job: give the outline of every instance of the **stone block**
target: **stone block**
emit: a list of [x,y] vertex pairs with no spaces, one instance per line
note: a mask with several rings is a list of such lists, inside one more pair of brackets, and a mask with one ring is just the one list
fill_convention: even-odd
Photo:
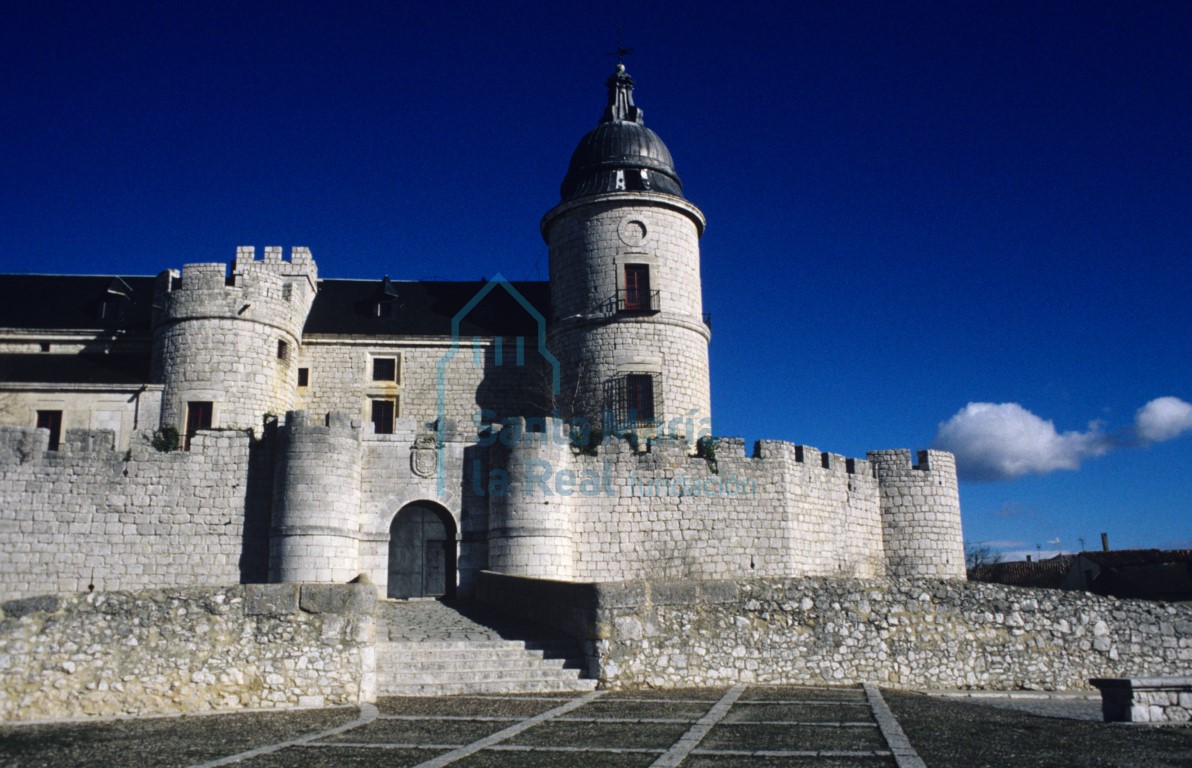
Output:
[[302,584],[299,606],[302,611],[310,613],[318,613],[341,614],[350,613],[371,615],[375,610],[377,598],[377,589],[374,585],[354,583],[356,584]]
[[245,586],[245,615],[279,615],[297,612],[299,608],[299,586],[295,584],[251,584]]
[[52,595],[42,595],[21,599],[5,601],[0,607],[3,611],[3,615],[7,618],[19,618],[32,613],[39,612],[53,613],[58,611],[60,604],[59,597]]

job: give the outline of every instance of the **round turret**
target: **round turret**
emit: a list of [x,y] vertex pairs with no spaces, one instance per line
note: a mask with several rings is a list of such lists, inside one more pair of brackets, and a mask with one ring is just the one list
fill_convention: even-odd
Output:
[[159,277],[154,328],[153,378],[163,384],[161,426],[173,427],[189,435],[201,428],[261,428],[265,413],[281,414],[292,408],[297,381],[297,359],[302,330],[314,296],[318,272],[307,248],[294,248],[290,260],[283,260],[280,247],[267,247],[263,260],[255,260],[252,247],[240,248],[229,278],[225,264],[187,264],[180,273],[170,270]]
[[561,188],[562,202],[544,216],[540,229],[549,247],[553,320],[549,343],[561,363],[562,385],[557,404],[562,416],[584,418],[606,432],[678,435],[691,441],[710,430],[710,395],[707,346],[711,335],[703,317],[698,243],[704,227],[704,215],[686,199],[669,150],[657,134],[644,126],[641,109],[632,103],[633,80],[620,64],[608,81],[608,103],[600,124],[580,140]]

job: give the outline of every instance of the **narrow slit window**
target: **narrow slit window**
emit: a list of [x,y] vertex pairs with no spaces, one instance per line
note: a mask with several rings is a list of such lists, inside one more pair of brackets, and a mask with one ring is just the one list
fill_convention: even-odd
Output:
[[286,361],[289,359],[289,344],[284,340],[278,340],[277,345],[277,357],[279,360]]

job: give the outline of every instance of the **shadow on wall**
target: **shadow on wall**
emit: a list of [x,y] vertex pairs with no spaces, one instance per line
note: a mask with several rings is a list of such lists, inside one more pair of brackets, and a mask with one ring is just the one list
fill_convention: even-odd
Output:
[[272,522],[272,505],[277,443],[277,419],[266,419],[263,437],[250,443],[246,484],[241,554],[239,560],[240,580],[241,584],[261,584],[269,582],[270,531]]

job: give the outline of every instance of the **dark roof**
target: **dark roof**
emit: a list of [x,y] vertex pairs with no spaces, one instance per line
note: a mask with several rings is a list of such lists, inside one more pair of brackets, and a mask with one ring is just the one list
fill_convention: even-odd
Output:
[[155,278],[126,276],[28,275],[0,275],[0,327],[51,330],[86,329],[149,332]]
[[[644,125],[643,112],[633,102],[632,92],[634,81],[625,71],[623,65],[619,64],[608,82],[608,104],[600,123],[582,138],[572,156],[567,174],[561,186],[561,198],[565,200],[620,190],[649,190],[682,197],[682,185],[675,169],[670,151],[658,135]],[[618,171],[625,171],[618,181]]]
[[20,383],[109,384],[142,384],[149,381],[150,358],[148,354],[73,354],[32,353],[28,354],[0,354],[0,381]]
[[1103,568],[1142,565],[1154,565],[1176,563],[1192,563],[1192,550],[1169,550],[1146,549],[1138,550],[1084,551],[1079,553],[1081,557],[1090,560]]
[[1038,561],[1017,561],[983,565],[976,568],[969,574],[970,580],[1024,587],[1040,587],[1057,588],[1061,587],[1075,559],[1073,555],[1058,555],[1050,559]]
[[[316,297],[304,328],[304,334],[449,336],[452,332],[452,318],[489,285],[487,281],[461,282],[432,281],[404,282],[385,280],[320,280]],[[549,285],[546,281],[519,281],[494,284],[484,298],[461,319],[460,336],[535,336],[538,330],[538,318],[524,307],[505,286],[508,285],[524,298],[542,319],[550,318]]]

